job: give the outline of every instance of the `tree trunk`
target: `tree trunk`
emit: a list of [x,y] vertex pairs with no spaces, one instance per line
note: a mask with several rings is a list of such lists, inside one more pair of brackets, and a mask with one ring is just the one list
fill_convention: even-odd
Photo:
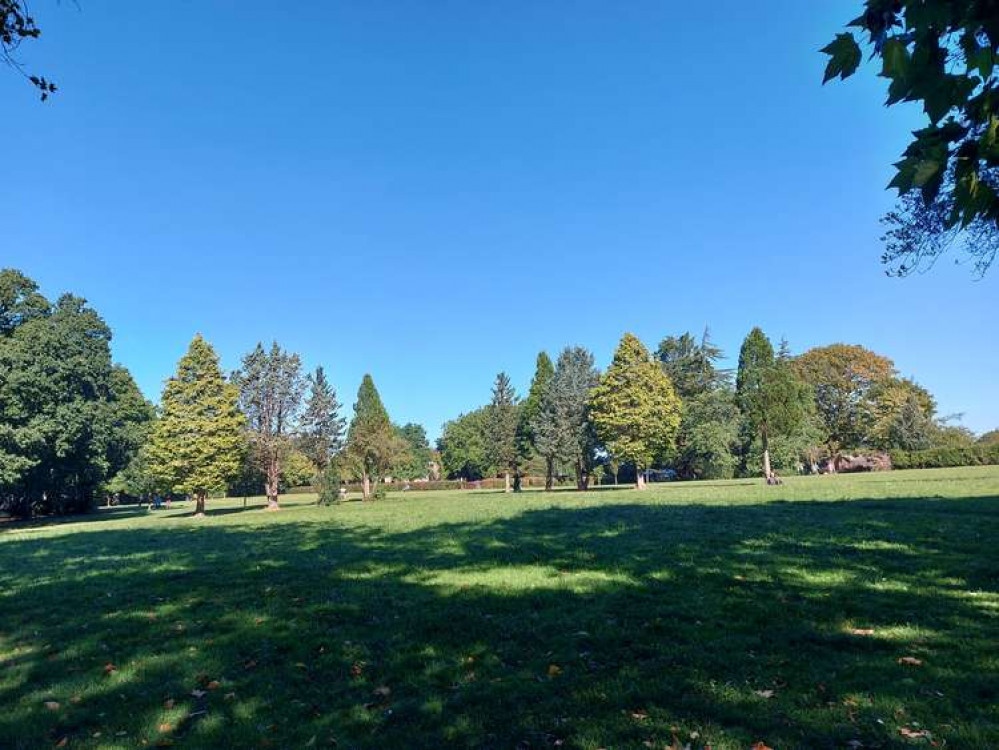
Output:
[[620,469],[618,467],[618,469],[614,471],[614,484],[616,487],[619,483],[619,473]]
[[195,503],[196,501],[194,517],[202,517],[205,515],[206,493],[202,492],[195,493]]
[[521,474],[519,466],[514,470],[513,485],[513,491],[517,493],[522,491],[522,481]]
[[772,476],[769,448],[769,443],[767,435],[765,431],[762,436],[763,456],[763,465],[765,478],[768,479]]
[[371,481],[366,469],[362,473],[362,500],[369,500],[371,496]]
[[646,485],[645,476],[643,470],[636,465],[636,490],[646,490]]
[[279,491],[280,465],[279,456],[275,453],[269,456],[266,469],[265,486],[265,492],[267,496],[267,510],[271,511],[275,511],[279,509],[278,495]]
[[586,473],[581,461],[577,458],[574,466],[577,488],[578,491],[586,491],[588,484]]
[[553,489],[554,477],[554,464],[553,459],[549,457],[546,461],[545,491],[550,491]]
[[511,483],[511,475],[509,470],[504,472],[504,486],[505,488],[504,491],[509,494],[512,490]]

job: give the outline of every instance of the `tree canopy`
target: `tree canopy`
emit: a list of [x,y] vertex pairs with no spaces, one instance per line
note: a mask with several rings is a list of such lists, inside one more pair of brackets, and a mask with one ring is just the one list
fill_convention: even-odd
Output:
[[862,13],[847,25],[854,31],[841,32],[822,51],[829,56],[823,81],[853,76],[863,59],[862,42],[881,63],[880,75],[889,80],[887,103],[920,102],[927,117],[927,126],[916,131],[898,163],[890,186],[903,198],[898,209],[887,216],[886,250],[883,259],[890,272],[904,275],[934,261],[948,246],[964,237],[961,250],[983,274],[994,260],[999,244],[996,222],[999,216],[999,99],[996,95],[999,45],[999,13],[993,0],[867,0]]

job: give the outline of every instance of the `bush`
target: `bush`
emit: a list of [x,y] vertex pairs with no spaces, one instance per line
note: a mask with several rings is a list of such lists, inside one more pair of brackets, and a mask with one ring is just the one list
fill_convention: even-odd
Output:
[[898,450],[890,452],[893,464],[896,469],[919,468],[939,468],[963,466],[988,465],[999,465],[999,445],[993,444],[977,444],[965,447],[947,446],[918,451],[906,451]]

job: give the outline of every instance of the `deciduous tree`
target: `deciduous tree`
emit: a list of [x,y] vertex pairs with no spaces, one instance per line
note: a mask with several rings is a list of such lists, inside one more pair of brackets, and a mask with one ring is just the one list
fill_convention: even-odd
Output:
[[[956,239],[981,274],[985,272],[994,260],[999,244],[999,194],[999,98],[994,94],[999,83],[997,60],[999,49],[999,17],[994,0],[866,0],[863,13],[850,23],[881,64],[881,75],[890,81],[887,103],[920,102],[927,117],[927,126],[915,131],[890,184],[903,197],[900,208],[885,218],[889,228],[883,260],[890,272],[904,275],[932,262]],[[823,81],[852,76],[864,55],[852,30],[840,34],[822,51],[830,56]]]

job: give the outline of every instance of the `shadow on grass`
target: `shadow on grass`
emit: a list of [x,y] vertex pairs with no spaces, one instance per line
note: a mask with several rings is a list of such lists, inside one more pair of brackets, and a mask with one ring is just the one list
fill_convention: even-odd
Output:
[[962,748],[999,747],[999,528],[999,499],[908,499],[728,506],[627,504],[534,510],[484,523],[447,523],[400,533],[343,525],[332,508],[327,522],[282,521],[254,526],[186,525],[10,540],[0,546],[0,651],[10,654],[0,671],[0,747],[32,748],[66,741],[67,747],[174,744],[185,747],[442,747],[662,747],[677,739],[694,747],[744,748],[759,740],[778,748],[910,747],[898,729],[928,730],[933,740]]

